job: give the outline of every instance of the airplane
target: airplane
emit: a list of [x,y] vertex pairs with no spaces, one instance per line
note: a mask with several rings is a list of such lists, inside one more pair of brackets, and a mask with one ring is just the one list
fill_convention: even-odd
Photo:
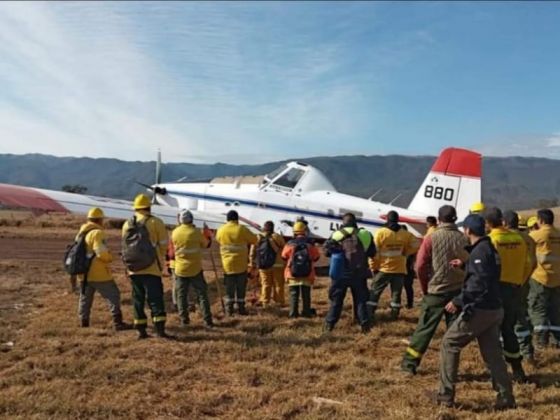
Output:
[[[236,210],[240,216],[240,221],[254,230],[259,230],[267,220],[273,220],[277,232],[287,237],[291,236],[293,223],[298,218],[304,218],[308,224],[311,236],[318,240],[327,239],[335,230],[339,229],[341,216],[348,212],[354,213],[360,226],[373,232],[385,225],[387,212],[394,209],[400,214],[400,220],[416,237],[421,237],[425,230],[425,220],[427,216],[436,215],[440,206],[447,204],[456,206],[459,221],[466,217],[470,205],[481,200],[481,155],[473,151],[456,148],[447,148],[441,152],[407,209],[338,192],[329,180],[320,170],[306,163],[292,161],[263,176],[248,176],[217,178],[206,182],[183,182],[161,183],[161,155],[159,151],[156,166],[156,184],[147,187],[153,194],[152,212],[163,219],[167,225],[176,225],[179,209],[189,209],[193,212],[196,225],[206,224],[210,229],[217,229],[225,220],[224,215],[230,210]],[[125,219],[131,216],[131,202],[121,200],[4,184],[0,184],[0,205],[26,208],[38,211],[86,214],[90,207],[101,207],[109,218]]]

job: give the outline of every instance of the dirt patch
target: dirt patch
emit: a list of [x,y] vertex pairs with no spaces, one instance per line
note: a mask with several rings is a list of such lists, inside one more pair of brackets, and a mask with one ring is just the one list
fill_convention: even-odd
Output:
[[[539,355],[540,365],[531,375],[538,385],[516,385],[519,410],[498,414],[491,412],[494,396],[489,379],[475,346],[466,349],[462,361],[458,399],[462,409],[439,410],[431,404],[425,393],[437,388],[440,330],[415,378],[409,379],[400,376],[398,365],[406,346],[403,342],[413,331],[418,310],[404,311],[402,319],[396,322],[382,321],[368,336],[360,335],[350,319],[350,301],[346,304],[345,315],[331,337],[321,335],[322,318],[327,310],[328,279],[320,278],[312,296],[319,318],[290,320],[285,309],[266,311],[251,307],[249,317],[222,318],[209,258],[204,262],[218,327],[212,330],[203,329],[199,313],[192,315],[192,324],[186,331],[179,328],[177,314],[169,313],[169,330],[179,338],[175,343],[154,339],[138,342],[133,331],[116,333],[110,329],[110,318],[104,302],[97,296],[92,313],[92,328],[78,329],[76,311],[77,297],[68,292],[68,284],[60,263],[61,252],[75,233],[72,228],[57,225],[53,227],[1,227],[0,232],[0,342],[13,344],[0,353],[0,418],[201,418],[205,417],[270,419],[321,418],[352,419],[360,418],[505,419],[528,419],[553,418],[560,401],[560,356],[556,350],[547,350]],[[132,314],[129,283],[118,261],[114,265],[115,278],[121,289],[125,316],[130,322]],[[118,230],[108,232],[111,250],[118,253],[119,239]],[[385,295],[380,316],[386,318],[388,302]],[[166,295],[169,304],[169,281],[165,279]]]

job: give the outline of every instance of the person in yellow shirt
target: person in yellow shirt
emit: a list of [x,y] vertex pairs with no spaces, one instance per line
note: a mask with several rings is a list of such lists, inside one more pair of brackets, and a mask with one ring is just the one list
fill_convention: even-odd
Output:
[[521,294],[517,312],[515,331],[523,358],[533,365],[535,363],[534,354],[534,349],[532,341],[532,327],[528,312],[529,279],[536,266],[536,257],[535,242],[526,231],[527,229],[527,219],[519,216],[515,211],[504,211],[504,226],[510,230],[520,234],[527,245],[527,265],[528,269],[525,283],[521,288]]
[[281,306],[285,305],[284,285],[285,281],[284,276],[284,268],[285,264],[281,255],[285,242],[284,238],[280,235],[274,232],[274,224],[271,220],[264,223],[262,234],[257,235],[257,243],[251,246],[250,257],[250,264],[252,268],[258,268],[261,285],[261,302],[264,308],[270,306],[272,301]]
[[401,295],[405,276],[407,272],[406,261],[407,257],[416,253],[419,247],[419,241],[409,232],[403,229],[399,223],[399,214],[395,211],[390,211],[387,215],[387,224],[375,233],[374,240],[377,251],[375,258],[376,262],[372,263],[380,270],[375,277],[370,293],[370,297],[368,303],[370,310],[370,319],[374,322],[374,317],[378,304],[380,296],[388,285],[390,285],[392,298],[391,303],[391,319],[396,320],[400,312],[401,306]]
[[79,276],[79,279],[82,283],[79,299],[79,315],[81,327],[89,327],[90,323],[90,314],[96,290],[107,301],[112,317],[115,330],[119,331],[129,329],[130,325],[124,323],[121,309],[120,296],[120,292],[113,278],[110,267],[112,260],[112,256],[107,246],[103,227],[104,213],[100,208],[91,208],[88,213],[88,222],[82,225],[76,238],[84,237],[87,255],[91,262],[86,276]]
[[426,219],[426,224],[427,230],[425,236],[428,236],[432,234],[437,229],[438,225],[438,223],[436,217],[432,216],[428,216]]
[[530,279],[529,304],[529,311],[538,346],[543,347],[548,345],[550,332],[555,337],[556,347],[560,347],[560,231],[554,227],[554,213],[549,209],[541,209],[537,214],[539,229],[529,233],[536,245],[536,252],[537,266]]
[[226,217],[227,223],[219,228],[216,234],[216,239],[220,246],[220,252],[224,273],[224,280],[226,291],[226,312],[229,316],[233,315],[234,305],[236,302],[239,315],[248,315],[245,305],[245,300],[248,275],[248,265],[249,247],[257,243],[257,237],[246,227],[239,224],[239,218],[238,214],[234,209],[228,212]]
[[208,295],[208,287],[203,274],[202,265],[202,250],[211,247],[210,231],[203,232],[193,224],[193,214],[188,210],[183,210],[179,216],[180,225],[172,231],[172,241],[175,252],[175,287],[178,310],[182,326],[189,325],[189,314],[188,293],[191,286],[194,290],[199,301],[202,314],[206,326],[210,328],[214,326],[210,307],[210,303]]
[[168,244],[168,235],[164,222],[151,214],[151,200],[147,195],[139,194],[133,202],[134,216],[125,222],[122,229],[123,245],[122,255],[132,284],[132,294],[134,314],[134,324],[139,333],[139,339],[148,338],[147,329],[147,318],[144,308],[146,299],[150,308],[155,331],[157,336],[163,338],[173,338],[165,332],[166,315],[162,279],[162,269]]
[[501,328],[504,358],[512,367],[514,381],[521,383],[528,382],[522,366],[522,357],[518,340],[515,331],[519,307],[521,306],[522,288],[526,281],[531,268],[528,263],[529,259],[527,245],[520,234],[504,227],[503,213],[498,207],[485,209],[484,216],[490,239],[500,258],[501,265],[500,272],[500,291],[504,312]]

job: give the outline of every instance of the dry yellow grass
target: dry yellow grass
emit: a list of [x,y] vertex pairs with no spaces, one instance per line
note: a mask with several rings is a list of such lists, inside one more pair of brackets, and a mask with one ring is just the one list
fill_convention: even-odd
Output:
[[[330,337],[321,336],[321,321],[327,307],[327,279],[321,278],[313,292],[313,302],[321,317],[310,320],[289,320],[285,309],[269,312],[254,310],[250,317],[217,320],[218,327],[212,331],[204,330],[199,314],[193,315],[191,328],[179,330],[176,313],[169,313],[170,331],[178,336],[177,342],[154,339],[138,342],[134,331],[115,333],[110,328],[110,318],[104,302],[97,296],[92,313],[92,328],[77,329],[76,296],[67,292],[68,284],[60,265],[61,248],[75,233],[68,227],[31,228],[1,227],[0,234],[0,343],[15,342],[13,347],[3,346],[0,355],[0,418],[204,418],[209,417],[270,419],[361,418],[520,419],[555,418],[560,400],[560,353],[552,349],[540,354],[540,367],[531,376],[539,385],[515,385],[520,409],[497,414],[492,412],[494,394],[475,345],[465,349],[461,367],[461,382],[458,388],[458,402],[464,406],[460,409],[440,409],[433,406],[425,393],[437,388],[440,330],[423,363],[419,375],[411,379],[403,378],[397,370],[407,339],[415,327],[418,310],[403,311],[402,319],[392,323],[386,320],[387,310],[380,311],[381,321],[369,335],[361,336],[350,322],[348,301],[345,316]],[[130,286],[117,262],[114,270],[121,290],[125,317],[131,321]],[[314,397],[332,399],[342,404],[316,403]],[[118,244],[117,231],[109,231],[112,248]],[[220,315],[220,307],[213,294],[213,313]],[[213,274],[208,270],[207,279],[213,283]],[[169,301],[169,282],[166,278],[167,297]]]

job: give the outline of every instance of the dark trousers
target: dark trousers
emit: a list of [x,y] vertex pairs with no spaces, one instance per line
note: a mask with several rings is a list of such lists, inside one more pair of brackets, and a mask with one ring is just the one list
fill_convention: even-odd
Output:
[[440,361],[440,399],[452,402],[455,396],[455,383],[456,385],[461,350],[472,341],[476,339],[483,359],[491,374],[494,386],[498,393],[498,398],[508,401],[514,401],[511,379],[508,374],[506,365],[503,356],[499,339],[499,331],[503,316],[503,309],[487,310],[475,309],[470,319],[466,322],[461,315],[449,328],[442,339]]
[[420,364],[422,357],[427,350],[432,339],[442,319],[444,316],[447,327],[456,319],[457,315],[451,314],[445,311],[445,306],[455,297],[460,293],[460,289],[456,291],[440,294],[428,294],[423,297],[421,305],[421,311],[416,329],[410,339],[410,343],[403,358],[402,364],[402,368],[415,373],[417,368]]
[[544,345],[548,344],[549,334],[552,333],[556,341],[560,344],[560,287],[553,288],[547,287],[533,279],[530,279],[529,304],[529,311],[537,341],[539,345]]
[[394,312],[399,313],[401,306],[401,296],[405,274],[379,272],[375,277],[370,293],[370,297],[367,304],[370,306],[371,317],[373,318],[373,316],[378,307],[379,298],[387,286],[390,286],[391,292],[391,308]]
[[344,277],[339,280],[333,280],[330,287],[329,292],[330,307],[326,317],[325,322],[334,326],[340,318],[343,308],[343,304],[348,288],[350,288],[354,305],[355,312],[359,322],[363,326],[369,324],[369,318],[367,308],[368,291],[366,278],[360,279],[355,279],[348,277]]
[[534,353],[534,349],[532,341],[532,335],[533,329],[528,311],[528,299],[530,284],[527,282],[521,289],[521,294],[518,308],[517,309],[517,321],[515,327],[515,333],[517,337],[522,355],[526,357],[531,357]]
[[186,277],[176,276],[175,285],[177,303],[179,316],[181,320],[185,324],[189,322],[189,289],[192,287],[198,299],[203,318],[206,324],[212,324],[213,321],[210,307],[210,303],[208,295],[208,287],[203,275],[203,271],[192,277]]
[[235,303],[237,303],[238,308],[244,308],[247,284],[247,272],[235,274],[224,274],[224,281],[226,292],[226,305],[228,309],[233,309]]
[[515,333],[515,326],[517,322],[518,311],[522,294],[522,288],[511,284],[500,282],[500,291],[502,299],[504,311],[504,317],[501,326],[501,334],[503,345],[503,351],[505,359],[509,363],[516,363],[521,360],[522,356],[521,357],[519,342]]
[[413,287],[414,275],[407,274],[404,278],[403,284],[405,292],[406,298],[406,305],[409,309],[413,307],[414,299],[414,291]]
[[147,317],[144,309],[146,301],[146,298],[150,308],[153,323],[165,323],[166,317],[162,279],[158,276],[146,274],[141,274],[137,275],[130,275],[132,286],[133,312],[134,314],[134,325],[138,328],[146,327],[147,321]]
[[312,317],[311,304],[311,287],[304,285],[290,285],[289,288],[290,301],[289,316],[292,317],[297,317],[300,315],[299,308],[299,300],[301,294],[302,302],[302,310],[301,315],[304,317]]

